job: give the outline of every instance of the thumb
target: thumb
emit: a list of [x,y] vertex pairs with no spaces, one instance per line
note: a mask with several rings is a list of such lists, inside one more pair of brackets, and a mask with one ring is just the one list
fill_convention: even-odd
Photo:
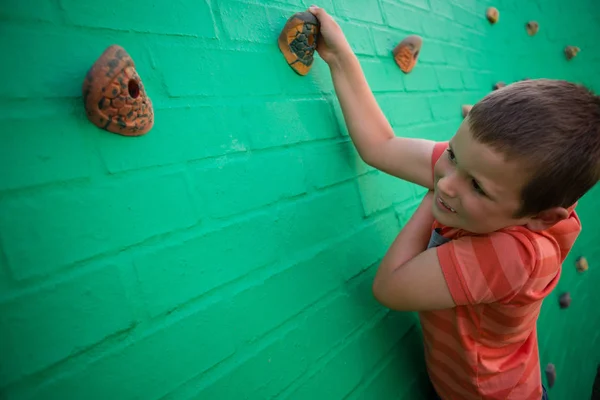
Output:
[[319,7],[315,5],[311,5],[308,10],[310,12],[317,17],[317,19],[323,18],[323,17],[327,16],[327,12],[322,8]]

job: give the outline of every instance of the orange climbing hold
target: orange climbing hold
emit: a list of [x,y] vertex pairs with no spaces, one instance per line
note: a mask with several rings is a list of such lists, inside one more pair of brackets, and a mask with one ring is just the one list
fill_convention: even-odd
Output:
[[410,35],[403,40],[394,48],[393,52],[394,60],[403,72],[410,73],[417,63],[422,45],[422,38],[416,35]]
[[539,24],[535,21],[528,21],[526,25],[526,29],[527,33],[531,36],[533,36],[538,32],[539,28]]
[[582,256],[580,257],[578,257],[576,261],[576,268],[578,272],[584,272],[588,270],[588,263],[586,258]]
[[576,46],[568,46],[564,48],[564,53],[568,61],[569,60],[570,60],[576,56],[577,56],[578,52],[580,52],[580,48]]
[[488,20],[491,24],[496,24],[499,19],[499,12],[497,8],[493,7],[489,7],[486,12],[486,16]]
[[494,83],[493,90],[497,90],[506,86],[507,85],[503,82],[497,82],[495,85]]
[[473,106],[471,105],[463,105],[462,108],[462,113],[464,119],[467,115],[468,115],[471,110]]

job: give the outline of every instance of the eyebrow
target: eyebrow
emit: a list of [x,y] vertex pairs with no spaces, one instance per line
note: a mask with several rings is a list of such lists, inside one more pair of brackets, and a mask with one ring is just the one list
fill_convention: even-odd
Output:
[[[490,194],[490,193],[485,186],[481,184],[480,180],[475,177],[470,173],[469,172],[469,177],[470,177],[476,181],[479,186],[490,199],[494,201],[498,201],[495,195]],[[449,149],[453,152],[455,159],[455,161],[458,165],[458,160],[451,144],[449,142]]]

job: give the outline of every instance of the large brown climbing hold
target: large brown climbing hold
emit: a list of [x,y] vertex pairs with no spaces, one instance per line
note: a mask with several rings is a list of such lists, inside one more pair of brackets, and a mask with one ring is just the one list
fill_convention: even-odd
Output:
[[564,50],[565,57],[568,59],[566,60],[570,60],[576,56],[580,50],[580,48],[576,46],[566,46]]
[[533,36],[538,32],[539,28],[539,24],[535,21],[528,21],[526,25],[526,29],[527,33],[531,36]]
[[491,24],[495,24],[499,19],[499,12],[497,8],[493,7],[489,7],[486,12],[486,16],[488,20]]
[[410,73],[417,63],[422,45],[422,37],[415,35],[410,35],[401,41],[393,50],[393,54],[395,62],[404,73]]
[[135,68],[134,62],[127,52],[121,47],[117,45],[111,45],[101,55],[88,71],[82,86],[83,99],[88,119],[97,126],[110,132],[126,136],[139,136],[145,134],[153,127],[154,117],[152,102],[146,93],[141,80]]
[[548,384],[549,387],[552,388],[555,382],[556,378],[556,369],[554,365],[550,363],[545,367],[545,373]]
[[571,302],[571,297],[569,292],[566,292],[561,295],[559,299],[559,304],[561,308],[567,308],[570,306]]
[[586,258],[582,256],[580,257],[578,257],[576,261],[576,268],[578,272],[584,272],[588,270],[588,263]]
[[320,30],[320,25],[316,17],[311,12],[298,12],[288,19],[281,32],[278,38],[278,45],[287,62],[294,71],[300,75],[305,76],[310,70],[314,60],[314,53],[317,47],[317,42]]
[[462,115],[464,119],[467,115],[468,115],[471,110],[473,106],[471,105],[463,105],[462,108]]
[[494,83],[493,90],[497,90],[506,86],[507,85],[503,82],[497,82],[495,85]]

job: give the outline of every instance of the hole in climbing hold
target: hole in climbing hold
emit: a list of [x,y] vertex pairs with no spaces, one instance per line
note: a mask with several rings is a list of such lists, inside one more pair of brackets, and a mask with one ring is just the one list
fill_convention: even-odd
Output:
[[131,79],[128,84],[128,91],[130,96],[135,99],[136,98],[139,96],[140,92],[140,90],[139,85],[137,81],[133,79]]

